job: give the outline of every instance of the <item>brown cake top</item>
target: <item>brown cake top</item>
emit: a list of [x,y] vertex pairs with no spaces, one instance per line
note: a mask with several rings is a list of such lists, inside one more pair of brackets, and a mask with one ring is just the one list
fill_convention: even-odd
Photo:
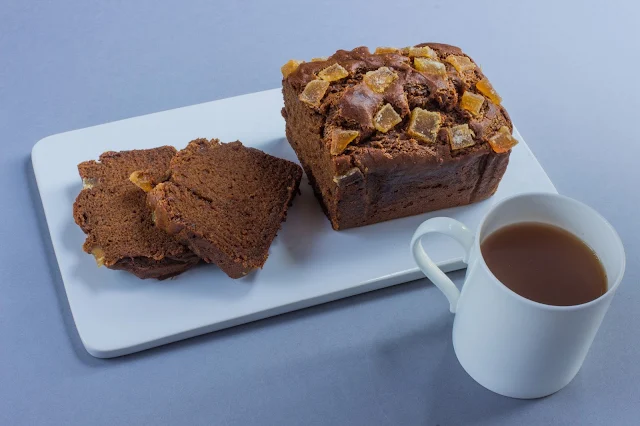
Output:
[[292,162],[269,155],[257,149],[246,147],[240,142],[222,143],[218,140],[197,139],[192,141],[171,160],[171,178],[167,182],[159,184],[149,193],[151,197],[163,198],[166,210],[161,218],[156,208],[157,218],[174,234],[184,228],[213,244],[229,257],[250,267],[261,267],[266,259],[269,247],[281,224],[286,207],[302,176],[301,167]]
[[167,172],[171,160],[176,152],[175,148],[168,146],[153,149],[116,152],[106,152],[100,156],[99,161],[87,161],[78,165],[79,173],[84,183],[84,188],[78,196],[74,205],[74,219],[87,236],[84,246],[85,251],[94,255],[99,265],[113,266],[120,260],[128,258],[149,258],[157,261],[166,258],[181,260],[194,256],[188,249],[154,226],[150,211],[146,205],[146,194],[128,180],[133,171],[143,168],[158,180]]
[[512,124],[506,111],[501,105],[501,99],[475,62],[457,47],[434,43],[424,43],[415,46],[401,49],[391,48],[379,48],[372,54],[367,47],[359,47],[349,51],[339,50],[334,55],[309,62],[289,61],[282,69],[284,78],[297,92],[301,101],[314,111],[326,117],[323,136],[333,155],[353,154],[364,149],[377,148],[390,153],[417,149],[426,152],[447,149],[447,155],[454,156],[472,150],[492,148],[496,152],[507,152],[517,141],[511,136]]

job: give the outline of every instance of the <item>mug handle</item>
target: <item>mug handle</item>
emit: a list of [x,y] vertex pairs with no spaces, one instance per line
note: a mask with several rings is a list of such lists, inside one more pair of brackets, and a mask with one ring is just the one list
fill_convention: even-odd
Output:
[[464,263],[468,263],[470,253],[474,240],[474,236],[473,232],[460,222],[451,218],[445,217],[436,217],[423,222],[417,229],[412,238],[410,247],[414,258],[421,271],[439,288],[449,301],[451,313],[455,313],[460,292],[452,281],[433,261],[426,253],[421,243],[422,238],[428,234],[433,233],[437,233],[449,236],[458,242],[465,250]]

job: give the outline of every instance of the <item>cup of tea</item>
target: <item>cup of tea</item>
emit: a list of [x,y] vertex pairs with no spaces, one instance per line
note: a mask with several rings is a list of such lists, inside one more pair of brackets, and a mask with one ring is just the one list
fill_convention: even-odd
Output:
[[[494,205],[481,222],[475,235],[463,224],[451,218],[437,216],[422,223],[413,236],[410,247],[416,262],[425,275],[444,293],[455,316],[453,326],[453,347],[460,364],[473,379],[486,388],[504,396],[529,399],[547,396],[565,387],[577,374],[622,278],[625,267],[625,254],[621,240],[611,225],[593,209],[577,201],[560,195],[547,193],[526,193],[506,199]],[[467,271],[461,290],[440,270],[423,249],[421,241],[435,233],[450,236],[464,248]]]

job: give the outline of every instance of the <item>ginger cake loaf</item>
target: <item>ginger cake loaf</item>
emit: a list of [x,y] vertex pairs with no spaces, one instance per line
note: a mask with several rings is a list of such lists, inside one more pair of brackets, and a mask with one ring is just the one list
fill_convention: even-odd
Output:
[[334,229],[344,229],[476,202],[487,198],[495,192],[508,164],[510,150],[517,142],[512,136],[513,126],[500,98],[477,64],[457,47],[443,44],[426,43],[404,49],[379,48],[372,54],[365,46],[348,51],[340,50],[330,57],[315,59],[308,63],[292,60],[282,67],[284,106],[282,113],[286,121],[286,135],[308,177],[313,189]]
[[140,278],[150,278],[165,279],[181,273],[198,263],[200,259],[185,246],[154,226],[150,209],[146,204],[146,193],[130,182],[129,177],[132,172],[140,168],[145,168],[156,179],[161,179],[167,172],[171,159],[177,153],[174,147],[164,146],[159,148],[116,152],[104,152],[97,161],[87,161],[77,165],[84,187],[77,197],[73,207],[74,220],[87,236],[83,248],[85,252],[93,254],[99,267],[103,265],[111,269],[128,271]]
[[287,210],[298,191],[303,169],[295,163],[269,155],[257,149],[245,147],[239,142],[221,143],[217,140],[198,139],[192,141],[170,161],[170,179],[159,183],[144,171],[131,175],[132,182],[149,191],[147,197],[148,203],[154,213],[156,226],[186,245],[206,262],[217,264],[230,278],[241,278],[254,269],[262,267],[267,259],[270,246],[287,214]]

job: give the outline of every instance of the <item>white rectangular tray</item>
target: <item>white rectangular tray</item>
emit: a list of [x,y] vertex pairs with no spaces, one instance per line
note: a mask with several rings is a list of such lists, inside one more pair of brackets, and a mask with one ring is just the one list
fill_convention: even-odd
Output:
[[[446,215],[459,219],[473,229],[490,206],[505,197],[524,192],[556,192],[555,188],[516,130],[515,135],[521,142],[512,152],[508,169],[495,196],[481,203],[339,232],[332,230],[306,180],[301,185],[302,195],[295,200],[287,219],[272,246],[265,268],[241,280],[231,280],[213,265],[198,267],[168,281],[140,280],[125,272],[96,267],[93,257],[82,251],[84,235],[72,219],[72,205],[81,188],[76,164],[89,159],[97,159],[102,152],[146,148],[168,144],[180,149],[196,137],[219,138],[223,141],[239,140],[273,155],[297,161],[284,135],[284,122],[280,114],[283,104],[280,90],[276,89],[129,119],[47,137],[37,143],[32,150],[33,165],[52,241],[72,313],[82,342],[91,355],[103,358],[120,356],[205,333],[420,278],[421,274],[413,263],[408,246],[414,229],[424,220],[435,215]],[[436,262],[448,271],[464,268],[460,249],[452,242],[445,239],[435,239],[425,246]]]

